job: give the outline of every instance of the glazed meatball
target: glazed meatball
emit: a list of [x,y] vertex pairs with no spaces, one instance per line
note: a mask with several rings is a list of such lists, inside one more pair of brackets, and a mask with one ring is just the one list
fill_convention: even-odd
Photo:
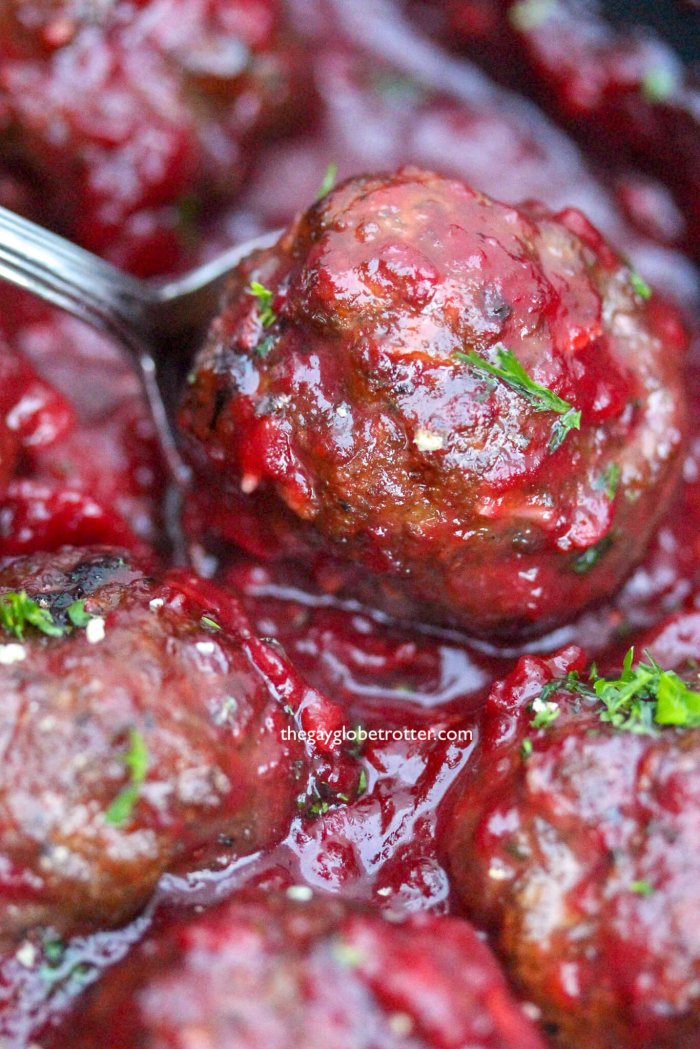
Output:
[[303,105],[305,77],[297,48],[289,42],[278,0],[111,0],[92,4],[73,0],[0,0],[0,134],[4,165],[23,176],[46,219],[90,249],[109,255],[117,264],[144,274],[177,264],[185,242],[191,241],[198,221],[217,200],[229,200],[239,186],[256,137],[282,127]]
[[679,370],[686,339],[678,319],[613,252],[577,210],[551,215],[543,206],[505,207],[462,184],[410,168],[395,174],[351,179],[317,203],[269,250],[246,259],[230,283],[226,302],[191,375],[180,417],[205,484],[223,487],[230,512],[222,530],[250,547],[306,560],[337,590],[351,592],[394,613],[490,636],[545,629],[611,591],[639,557],[674,489],[684,418]]
[[0,786],[0,940],[15,937],[31,926],[46,923],[64,935],[95,925],[117,924],[134,914],[147,900],[162,872],[219,863],[274,845],[287,833],[292,816],[314,804],[329,783],[326,799],[333,801],[332,786],[347,799],[353,787],[342,760],[330,748],[313,752],[297,739],[298,722],[337,719],[337,708],[303,683],[275,649],[251,635],[235,602],[208,585],[176,570],[155,578],[118,549],[66,549],[56,554],[20,559],[0,570],[0,691],[2,695]]
[[74,420],[72,408],[58,392],[37,376],[31,366],[24,360],[13,353],[0,333],[0,500],[5,495],[9,483],[25,464],[27,459],[47,450],[70,431]]
[[623,674],[590,682],[580,650],[567,649],[548,660],[525,656],[508,679],[495,686],[488,701],[480,758],[458,800],[446,831],[448,865],[456,892],[466,912],[491,932],[493,941],[522,992],[540,1007],[555,1044],[573,1049],[676,1049],[697,1045],[700,998],[700,730],[700,698],[696,668],[690,690],[681,676],[662,668],[647,654],[633,664],[628,657]]
[[[249,891],[191,923],[170,925],[137,949],[124,966],[109,972],[78,1019],[71,1027],[71,1042],[78,1049],[97,1049],[108,1030],[112,1049],[191,1049],[300,1049],[492,1049],[543,1049],[542,1041],[512,997],[492,955],[468,924],[455,919],[416,915],[403,922],[389,922],[363,908],[320,896],[300,902],[280,894],[268,896]],[[289,892],[309,891],[297,886]]]

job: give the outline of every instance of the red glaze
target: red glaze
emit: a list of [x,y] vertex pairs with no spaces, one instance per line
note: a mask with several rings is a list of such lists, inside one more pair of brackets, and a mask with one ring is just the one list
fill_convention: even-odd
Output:
[[[660,302],[644,303],[631,284],[630,273],[582,215],[571,209],[552,217],[540,204],[519,210],[496,203],[463,185],[409,168],[395,175],[352,179],[308,211],[272,250],[244,262],[231,282],[225,306],[197,360],[179,419],[198,452],[205,485],[225,492],[233,521],[226,531],[252,550],[313,559],[325,554],[339,560],[328,588],[353,592],[397,615],[453,625],[485,637],[544,630],[615,588],[641,554],[672,491],[677,472],[683,424],[680,369],[685,340],[679,325]],[[538,410],[519,392],[453,356],[471,350],[497,365],[497,346],[508,347],[533,379],[582,412],[581,432],[569,432],[555,451],[551,446],[556,413]],[[252,279],[272,288],[275,322],[265,326],[248,285]],[[605,483],[612,471],[619,473],[620,487]]]
[[74,413],[68,402],[36,375],[28,362],[13,354],[0,335],[0,501],[5,493],[10,480],[20,466],[21,458],[39,455],[60,440],[71,428],[74,422]]
[[85,246],[106,254],[118,264],[143,274],[176,268],[192,236],[192,221],[218,197],[226,200],[240,183],[255,138],[285,124],[298,106],[303,109],[304,79],[299,52],[290,47],[277,0],[161,0],[84,5],[76,0],[5,0],[0,11],[0,134],[6,161],[27,175],[48,218]]
[[[601,703],[557,689],[546,700],[559,705],[560,714],[545,728],[533,728],[531,704],[546,683],[585,667],[581,651],[572,647],[547,660],[524,656],[510,676],[495,686],[486,705],[482,745],[459,797],[445,837],[448,865],[459,900],[466,913],[489,929],[497,948],[523,993],[539,1006],[557,1045],[590,1049],[674,1049],[695,1044],[699,1002],[700,936],[698,886],[700,882],[700,814],[696,805],[700,783],[700,732],[664,727],[655,735],[639,735],[619,730],[600,720]],[[521,749],[527,737],[532,752]]]
[[[4,701],[3,758],[0,777],[1,938],[16,937],[40,923],[66,934],[85,926],[110,925],[125,920],[144,904],[164,869],[202,866],[194,851],[204,846],[230,859],[273,845],[283,837],[295,812],[313,806],[319,795],[332,803],[337,792],[347,798],[357,791],[359,770],[333,746],[306,747],[288,733],[301,727],[337,728],[344,723],[339,709],[303,683],[276,651],[253,637],[237,604],[213,587],[176,571],[159,579],[149,576],[121,550],[67,548],[57,554],[15,561],[0,571],[0,593],[24,590],[48,608],[57,623],[68,624],[66,608],[80,597],[100,628],[96,637],[88,624],[56,639],[28,626],[24,638],[7,640],[0,647],[0,677]],[[131,783],[125,761],[135,731],[146,747],[147,769],[125,819],[109,820],[110,804]]]
[[292,889],[287,896],[247,893],[187,924],[171,924],[144,942],[126,964],[111,972],[70,1029],[74,1049],[101,1049],[108,1030],[112,1049],[231,1049],[388,1049],[542,1049],[545,1044],[511,996],[492,954],[467,924],[453,919],[419,915],[392,924],[363,907],[320,896],[295,903]]
[[[319,95],[312,122],[302,121],[287,140],[255,144],[253,170],[225,216],[218,216],[203,238],[190,193],[177,206],[143,206],[114,231],[100,221],[82,235],[104,239],[104,251],[142,272],[169,272],[188,254],[206,257],[243,237],[288,223],[315,195],[329,159],[338,162],[342,176],[414,163],[467,181],[502,200],[543,199],[553,210],[578,205],[656,287],[692,303],[694,276],[674,253],[657,246],[688,240],[664,188],[643,180],[617,139],[604,160],[616,172],[617,201],[656,245],[635,234],[588,163],[541,113],[491,83],[464,60],[455,61],[406,29],[381,2],[359,0],[288,0],[296,34],[304,35],[305,65]],[[215,843],[159,880],[154,897],[171,905],[174,924],[181,903],[208,905],[252,882],[279,886],[302,883],[388,910],[392,919],[407,909],[446,912],[455,907],[437,850],[443,841],[435,818],[446,792],[480,748],[475,714],[490,679],[511,669],[513,650],[489,655],[456,637],[430,637],[419,627],[387,625],[328,594],[343,576],[336,561],[314,566],[327,591],[321,591],[301,565],[267,564],[242,556],[229,565],[227,553],[218,573],[224,588],[242,596],[258,634],[279,638],[296,667],[341,705],[353,725],[410,732],[474,729],[473,745],[408,737],[364,744],[368,789],[363,797],[318,815],[298,813],[286,840],[271,851],[237,860]],[[13,344],[73,407],[76,419],[51,446],[15,454],[7,502],[0,497],[0,533],[15,551],[57,548],[62,542],[144,544],[158,538],[162,476],[135,379],[115,349],[74,322],[47,311],[27,311],[23,297],[2,294],[2,321]],[[146,916],[125,927],[72,938],[56,962],[53,932],[36,929],[0,953],[0,1038],[4,1049],[50,1046],[51,1032],[76,996],[143,936]],[[596,657],[679,605],[698,581],[700,445],[694,435],[684,462],[684,484],[643,561],[615,598],[537,644],[546,653],[567,639],[582,640]],[[75,151],[63,157],[57,143],[51,184],[32,188],[21,171],[0,175],[0,202],[41,219],[49,206],[63,231],[83,220],[61,190],[75,188]],[[228,531],[267,558],[270,544],[256,516],[234,520],[215,490],[198,493],[197,511],[214,532]],[[279,652],[250,638],[248,658],[261,657],[271,678],[307,710],[307,724],[318,724],[318,700],[299,679],[290,686]],[[144,151],[114,146],[119,178],[115,200],[121,212],[126,191],[142,186]],[[345,794],[353,784],[351,763],[314,754],[315,776]],[[238,162],[216,188],[217,203],[238,191]],[[172,5],[149,0],[131,8],[139,26],[150,11],[168,14]],[[677,320],[652,300],[671,343],[677,340]],[[72,51],[54,42],[32,69]],[[700,394],[692,364],[683,375],[692,404]],[[141,64],[137,87],[151,98],[150,65]],[[167,32],[189,38],[185,17],[169,19]],[[128,1013],[125,963],[115,993]],[[61,1049],[74,1038],[75,1020],[55,1036]],[[343,718],[332,704],[320,724],[336,727]],[[217,971],[211,954],[199,987],[208,987]],[[93,113],[92,98],[75,93],[81,112]],[[276,50],[274,59],[290,70],[297,60]],[[661,145],[662,178],[675,177]],[[96,16],[97,6],[80,4],[80,18]],[[168,92],[176,67],[157,81]],[[242,626],[235,615],[227,626],[236,637]],[[45,171],[46,152],[40,144],[36,163]],[[31,14],[38,7],[24,2],[14,10]],[[663,120],[666,106],[644,110]],[[354,20],[358,30],[352,43],[346,28]],[[133,69],[146,53],[136,48]],[[214,202],[208,193],[203,219]],[[639,1043],[652,1036],[642,1026]],[[198,150],[199,131],[188,145]]]
[[[54,549],[66,544],[114,543],[147,554],[162,534],[160,503],[164,485],[163,469],[157,445],[155,429],[143,400],[138,380],[130,370],[120,351],[72,319],[14,296],[2,288],[3,317],[12,351],[0,342],[0,377],[4,371],[5,385],[0,384],[0,418],[13,438],[12,475],[4,489],[0,485],[0,557]],[[50,381],[39,380],[36,371]]]

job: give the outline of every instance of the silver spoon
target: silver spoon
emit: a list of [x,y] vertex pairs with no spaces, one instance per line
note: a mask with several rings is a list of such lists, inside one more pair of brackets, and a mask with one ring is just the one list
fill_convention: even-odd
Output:
[[116,340],[138,366],[168,468],[179,488],[187,484],[190,473],[178,450],[169,409],[175,402],[174,376],[183,363],[190,363],[216,311],[227,274],[252,251],[270,246],[280,236],[277,231],[231,249],[210,262],[178,278],[163,282],[138,280],[65,239],[0,206],[0,277],[64,310]]

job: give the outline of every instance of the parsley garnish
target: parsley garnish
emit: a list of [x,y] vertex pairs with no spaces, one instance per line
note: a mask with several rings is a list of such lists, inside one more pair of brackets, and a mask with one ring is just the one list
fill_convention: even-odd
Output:
[[55,637],[65,634],[65,628],[55,622],[49,610],[43,607],[27,595],[26,591],[16,592],[6,592],[0,596],[0,626],[20,640],[24,638],[25,629],[30,626],[47,635]]
[[523,739],[520,750],[521,756],[524,758],[529,758],[533,751],[533,745],[532,740],[528,737]]
[[542,695],[533,701],[530,707],[535,716],[530,720],[530,725],[535,728],[547,728],[560,715],[560,709],[558,703],[544,699]]
[[573,571],[579,574],[584,574],[591,570],[599,561],[604,554],[609,550],[612,545],[613,541],[611,536],[605,536],[597,543],[592,545],[575,558],[572,564]]
[[352,969],[359,967],[366,959],[365,953],[358,947],[339,938],[332,944],[332,954],[334,959],[342,965]]
[[640,880],[636,880],[630,883],[629,888],[631,892],[643,896],[649,896],[653,894],[655,889],[647,880],[641,879]]
[[544,23],[553,12],[556,6],[556,0],[519,0],[509,8],[508,17],[511,24],[516,30],[526,32]]
[[577,672],[570,672],[565,678],[549,682],[530,707],[537,715],[530,724],[534,727],[547,727],[557,715],[553,714],[543,723],[544,715],[538,715],[540,710],[556,707],[558,712],[558,705],[547,701],[547,697],[554,691],[561,690],[596,699],[600,702],[599,718],[602,722],[610,724],[616,729],[641,734],[655,734],[660,727],[669,726],[684,728],[700,727],[700,693],[689,688],[676,672],[663,669],[647,652],[645,661],[634,664],[634,647],[627,651],[619,677],[610,679],[599,676],[595,667],[591,669],[588,682],[581,681]]
[[67,616],[73,626],[77,628],[85,627],[93,617],[85,608],[85,599],[80,599],[73,602],[66,610]]
[[366,793],[367,789],[367,777],[366,770],[362,768],[359,775],[357,791],[357,796],[359,797]]
[[611,502],[614,500],[619,484],[621,473],[618,463],[612,462],[606,468],[598,480],[595,482],[594,487],[598,490],[604,490],[607,497]]
[[249,291],[257,300],[258,314],[260,320],[263,327],[269,327],[276,321],[276,315],[272,307],[272,302],[274,295],[272,291],[256,280],[250,282]]
[[653,103],[663,102],[671,96],[677,84],[677,77],[672,69],[660,67],[648,69],[641,82],[641,93],[646,100]]
[[499,364],[494,365],[474,352],[464,353],[458,350],[453,354],[456,358],[500,379],[527,400],[536,412],[552,411],[561,417],[554,424],[548,447],[551,452],[558,450],[570,429],[580,429],[581,413],[568,402],[549,389],[534,381],[528,374],[514,353],[501,344],[494,346]]
[[337,179],[338,165],[334,162],[330,162],[328,165],[317,194],[317,200],[322,198],[328,194],[333,188]]
[[221,630],[220,624],[214,619],[210,616],[206,615],[202,615],[200,621],[201,626],[210,630],[217,631]]
[[130,783],[116,797],[111,803],[105,812],[104,818],[106,822],[114,826],[120,826],[129,819],[136,803],[147,772],[149,759],[147,745],[143,736],[137,729],[131,729],[129,739],[129,747],[123,758],[124,763],[130,772]]
[[274,336],[269,335],[260,340],[260,342],[254,347],[254,353],[258,356],[263,358],[267,356],[272,349],[275,343],[275,339]]
[[636,271],[631,270],[629,276],[629,281],[633,289],[638,296],[644,300],[649,300],[652,294],[652,289]]

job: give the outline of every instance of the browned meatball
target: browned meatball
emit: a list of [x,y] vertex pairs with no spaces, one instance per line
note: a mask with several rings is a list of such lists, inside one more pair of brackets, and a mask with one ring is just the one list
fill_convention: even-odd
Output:
[[545,629],[611,591],[638,559],[668,501],[677,474],[684,414],[679,368],[686,340],[678,319],[611,250],[581,214],[570,209],[554,216],[537,204],[518,209],[497,203],[461,183],[410,168],[394,174],[351,179],[309,209],[272,249],[247,259],[230,282],[226,304],[196,362],[180,416],[207,486],[224,487],[229,512],[221,531],[256,549],[305,558],[337,587],[352,591],[396,614],[462,627],[483,636]]
[[82,245],[111,257],[117,264],[145,275],[180,265],[192,238],[192,222],[236,193],[258,139],[291,123],[308,104],[309,87],[299,46],[291,39],[280,0],[16,0],[0,0],[0,139],[3,161],[27,180],[36,209]]
[[335,755],[308,752],[289,729],[298,727],[292,708],[310,707],[318,720],[339,714],[335,707],[306,686],[278,653],[250,635],[236,603],[209,585],[177,571],[156,579],[118,550],[65,548],[61,553],[17,560],[0,571],[0,694],[0,939],[18,935],[30,925],[47,923],[65,935],[93,924],[113,924],[129,917],[146,902],[161,872],[231,859],[273,845],[284,836],[295,813],[324,786],[318,780],[334,771],[344,797],[353,786],[333,764]]
[[248,893],[193,921],[172,924],[141,946],[120,967],[108,973],[71,1025],[71,1044],[77,1049],[102,1049],[107,1031],[111,1049],[249,1049],[482,1049],[543,1049],[543,1043],[512,997],[492,955],[470,926],[459,920],[418,915],[394,924],[363,908],[320,896],[300,903],[282,895]]
[[700,1020],[700,808],[700,697],[674,673],[661,669],[646,656],[622,673],[592,684],[584,673],[581,650],[568,649],[549,660],[523,658],[510,676],[495,687],[489,699],[479,760],[460,796],[445,837],[448,862],[455,889],[467,913],[490,929],[496,946],[522,991],[541,1008],[557,1045],[578,1049],[686,1049],[697,1045]]

